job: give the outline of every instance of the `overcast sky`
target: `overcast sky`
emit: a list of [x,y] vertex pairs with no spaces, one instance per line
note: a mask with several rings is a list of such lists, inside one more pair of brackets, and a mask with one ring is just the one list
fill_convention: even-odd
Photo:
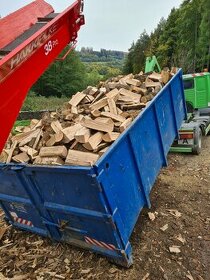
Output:
[[[137,40],[140,34],[144,29],[150,33],[155,28],[161,17],[167,17],[173,7],[177,7],[181,4],[182,0],[152,0],[148,1],[142,0],[84,0],[85,4],[85,8],[84,12],[86,20],[86,25],[83,26],[79,34],[78,42],[78,46],[92,47],[96,50],[102,48],[116,50],[127,51],[133,41]],[[30,0],[17,0],[19,1],[10,0],[4,1],[0,0],[0,13],[1,17],[6,15],[27,4],[33,2]],[[58,12],[62,11],[74,2],[74,0],[47,0],[54,8]]]

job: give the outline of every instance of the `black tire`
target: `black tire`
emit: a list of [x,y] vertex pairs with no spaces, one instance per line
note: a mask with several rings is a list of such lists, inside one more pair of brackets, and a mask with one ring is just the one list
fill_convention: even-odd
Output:
[[198,155],[201,153],[202,145],[202,132],[200,128],[198,128],[197,130],[196,128],[194,139],[194,141],[193,154]]
[[192,103],[188,101],[186,101],[187,112],[189,113],[193,113],[194,112],[194,108]]

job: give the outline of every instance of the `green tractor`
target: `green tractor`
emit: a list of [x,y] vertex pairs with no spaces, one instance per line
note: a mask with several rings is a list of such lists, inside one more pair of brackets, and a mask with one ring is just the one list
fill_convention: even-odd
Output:
[[[180,152],[198,154],[201,152],[202,142],[202,136],[208,135],[210,131],[210,73],[204,73],[183,75],[183,80],[186,103],[188,115],[187,120],[184,120],[180,129],[178,137],[175,140],[171,148],[170,152]],[[161,72],[161,69],[155,56],[151,57],[153,58],[148,57],[146,61],[145,73],[153,71],[157,69],[156,71]]]

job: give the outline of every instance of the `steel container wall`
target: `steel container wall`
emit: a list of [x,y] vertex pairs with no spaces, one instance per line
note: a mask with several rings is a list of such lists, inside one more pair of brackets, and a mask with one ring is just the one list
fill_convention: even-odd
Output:
[[69,243],[105,255],[116,263],[127,267],[132,264],[132,251],[129,239],[142,208],[150,205],[149,194],[161,168],[167,165],[167,155],[174,139],[178,134],[178,130],[183,120],[186,116],[186,110],[182,80],[182,71],[180,70],[173,78],[138,116],[132,124],[98,161],[93,167],[54,166],[36,166],[9,164],[0,164],[0,203],[10,223],[19,228],[52,238],[52,239]]

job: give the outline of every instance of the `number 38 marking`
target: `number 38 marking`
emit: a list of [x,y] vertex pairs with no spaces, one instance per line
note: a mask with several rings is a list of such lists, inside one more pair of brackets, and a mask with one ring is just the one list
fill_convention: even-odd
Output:
[[49,41],[48,43],[44,45],[45,54],[46,56],[52,51],[53,47],[52,41]]

